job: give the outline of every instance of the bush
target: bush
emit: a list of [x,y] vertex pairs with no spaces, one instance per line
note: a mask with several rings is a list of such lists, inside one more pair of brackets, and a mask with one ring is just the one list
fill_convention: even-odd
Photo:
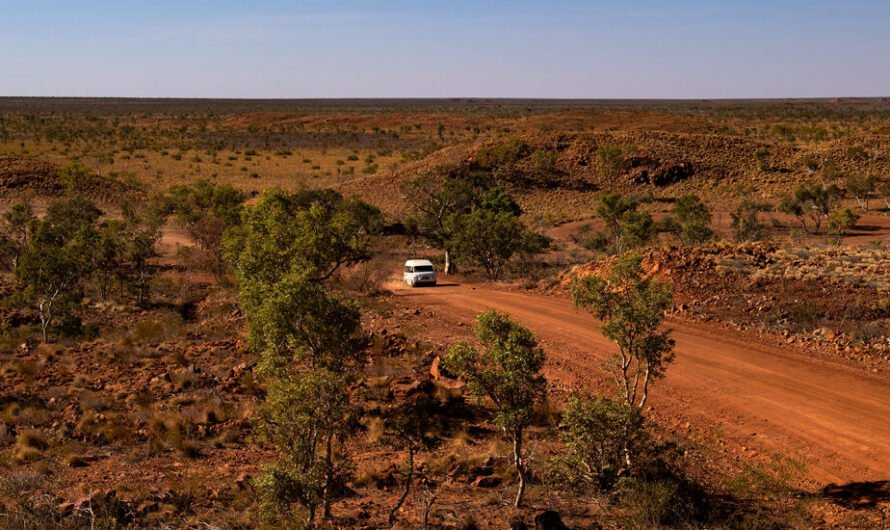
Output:
[[567,455],[557,461],[557,474],[576,487],[591,487],[600,491],[610,491],[620,477],[630,473],[628,454],[633,461],[637,455],[645,451],[649,439],[643,428],[644,420],[639,408],[630,405],[625,399],[585,396],[575,396],[566,407],[561,425],[561,438],[568,451]]
[[828,223],[829,237],[835,244],[840,245],[843,239],[858,220],[859,216],[853,212],[848,208],[834,211],[827,217]]
[[615,179],[619,177],[624,169],[626,160],[636,152],[636,147],[632,145],[628,146],[604,145],[606,146],[600,146],[597,150],[597,154],[599,161],[599,168],[603,175],[611,179]]
[[662,223],[664,230],[674,232],[684,244],[689,245],[701,244],[714,237],[714,233],[710,226],[712,218],[711,212],[697,195],[685,195],[678,199],[673,210],[673,215],[664,219]]
[[731,213],[731,221],[730,226],[733,231],[735,241],[753,241],[762,240],[766,238],[768,234],[768,227],[759,219],[759,213],[769,211],[772,209],[770,205],[753,201],[749,199],[743,199],[740,203],[735,211]]
[[482,169],[498,169],[515,164],[525,157],[529,156],[531,149],[526,142],[517,138],[513,138],[495,145],[483,147],[478,152],[475,158],[475,163]]
[[635,197],[628,197],[612,192],[604,192],[597,197],[596,213],[604,222],[606,229],[606,234],[598,239],[607,239],[612,252],[619,253],[648,244],[657,237],[657,225],[648,212],[638,210],[640,200]]
[[690,520],[692,510],[689,501],[680,495],[679,487],[676,482],[665,479],[657,479],[649,481],[630,481],[623,488],[620,495],[620,505],[623,510],[619,518],[623,527],[630,528],[656,528],[671,525],[679,525]]

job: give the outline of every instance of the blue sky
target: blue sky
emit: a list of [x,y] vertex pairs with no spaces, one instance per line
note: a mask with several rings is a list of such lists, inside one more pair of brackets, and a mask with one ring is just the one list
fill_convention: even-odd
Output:
[[555,0],[534,2],[525,0],[284,0],[24,1],[0,0],[0,95],[195,97],[537,97],[566,98],[694,98],[890,96],[890,0],[762,0],[597,1]]

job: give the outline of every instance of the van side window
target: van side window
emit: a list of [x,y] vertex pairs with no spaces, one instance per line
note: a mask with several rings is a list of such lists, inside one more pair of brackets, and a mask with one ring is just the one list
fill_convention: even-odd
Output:
[[413,271],[411,266],[405,266],[405,272],[408,273],[412,273]]

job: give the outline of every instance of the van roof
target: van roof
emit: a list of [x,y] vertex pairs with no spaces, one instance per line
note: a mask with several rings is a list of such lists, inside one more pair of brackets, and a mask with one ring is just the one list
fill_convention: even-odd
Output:
[[413,259],[405,261],[405,266],[431,266],[433,265],[431,261],[422,259]]

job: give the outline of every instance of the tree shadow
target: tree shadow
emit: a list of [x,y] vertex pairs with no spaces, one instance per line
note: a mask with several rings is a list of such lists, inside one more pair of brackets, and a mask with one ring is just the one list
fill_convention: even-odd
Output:
[[890,502],[890,479],[881,481],[855,482],[844,484],[830,484],[824,487],[821,492],[823,497],[839,505],[853,509],[866,509],[875,508],[879,503]]

